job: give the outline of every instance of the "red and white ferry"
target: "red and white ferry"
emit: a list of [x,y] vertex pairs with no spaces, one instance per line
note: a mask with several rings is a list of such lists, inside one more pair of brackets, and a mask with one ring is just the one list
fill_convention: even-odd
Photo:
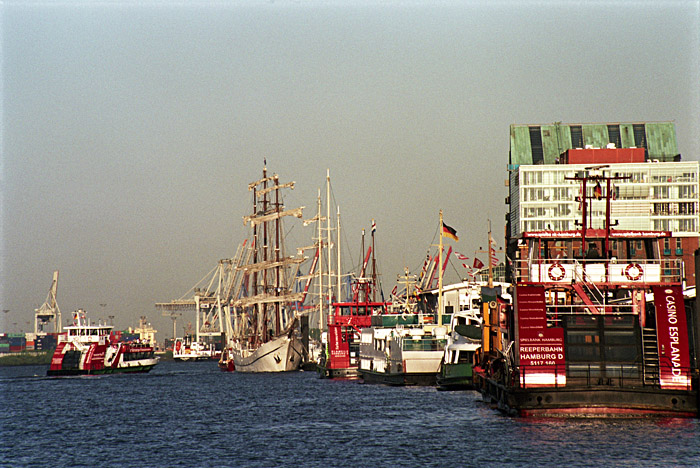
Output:
[[117,334],[113,333],[110,325],[92,324],[85,318],[85,313],[82,309],[75,312],[73,325],[64,327],[65,332],[61,334],[47,374],[49,376],[122,373],[128,372],[139,373],[149,372],[158,362],[158,358],[154,356],[154,347],[148,343],[120,341]]
[[657,416],[696,417],[698,413],[697,369],[691,367],[691,335],[697,332],[695,325],[687,318],[683,289],[682,259],[667,259],[660,254],[663,240],[671,236],[671,232],[616,230],[610,224],[611,177],[591,175],[574,179],[581,184],[585,195],[587,182],[595,184],[595,199],[607,199],[604,228],[589,229],[586,213],[589,197],[584,195],[582,225],[578,230],[523,232],[518,242],[517,258],[512,262],[514,303],[512,307],[496,300],[497,290],[482,291],[484,307],[483,357],[476,372],[484,399],[511,414],[522,416],[551,417],[566,416],[589,417]]

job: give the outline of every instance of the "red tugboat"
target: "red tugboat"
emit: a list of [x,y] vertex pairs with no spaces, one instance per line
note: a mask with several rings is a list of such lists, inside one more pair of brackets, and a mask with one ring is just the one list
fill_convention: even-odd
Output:
[[[332,303],[333,311],[328,315],[327,336],[327,343],[317,365],[317,369],[321,378],[355,379],[359,377],[359,345],[362,328],[370,328],[372,316],[386,314],[391,302],[376,301],[377,279],[373,250],[371,246],[367,250],[359,277],[354,280],[352,301]],[[371,257],[372,273],[369,277],[364,277]],[[374,244],[374,228],[371,235]]]
[[120,373],[143,373],[148,372],[158,363],[158,358],[154,356],[154,349],[152,345],[136,342],[126,342],[120,341],[118,335],[112,332],[112,325],[93,325],[86,319],[84,310],[79,310],[74,313],[74,325],[65,327],[65,333],[61,334],[47,374],[49,376],[86,375]]
[[[697,369],[691,369],[689,327],[684,303],[682,260],[660,258],[661,241],[671,236],[671,232],[616,230],[611,227],[610,204],[613,180],[625,178],[592,171],[578,176],[565,178],[580,184],[583,219],[579,229],[562,231],[550,230],[523,232],[518,240],[517,258],[512,262],[514,307],[498,302],[497,290],[483,290],[484,317],[483,356],[476,377],[485,400],[512,415],[541,417],[630,417],[653,416],[698,417]],[[591,229],[587,211],[592,197],[606,203],[603,228]]]

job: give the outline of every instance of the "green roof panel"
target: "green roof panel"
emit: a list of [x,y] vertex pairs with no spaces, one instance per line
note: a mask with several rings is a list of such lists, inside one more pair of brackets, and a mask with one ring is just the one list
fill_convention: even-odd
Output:
[[511,125],[510,134],[511,143],[510,146],[510,164],[515,165],[525,164],[526,165],[532,164],[532,152],[530,139],[529,128],[527,125]]
[[647,143],[648,154],[650,159],[657,159],[661,161],[673,161],[678,152],[676,141],[675,128],[673,122],[655,122],[645,124],[645,134]]
[[606,124],[588,124],[582,125],[583,139],[584,147],[589,145],[595,148],[605,148],[609,141],[609,136],[607,126]]

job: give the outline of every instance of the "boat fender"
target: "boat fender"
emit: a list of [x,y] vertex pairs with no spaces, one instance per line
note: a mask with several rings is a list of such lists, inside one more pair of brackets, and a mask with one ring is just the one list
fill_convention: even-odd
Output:
[[628,264],[624,270],[624,273],[628,280],[635,281],[639,280],[642,276],[642,269],[640,265],[636,263]]

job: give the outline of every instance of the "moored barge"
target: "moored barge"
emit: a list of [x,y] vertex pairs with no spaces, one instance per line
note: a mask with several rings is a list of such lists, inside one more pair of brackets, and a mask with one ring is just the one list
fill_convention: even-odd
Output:
[[[698,417],[698,373],[691,360],[695,326],[692,310],[686,308],[683,291],[683,265],[681,259],[664,258],[660,253],[664,240],[672,237],[669,231],[617,230],[611,227],[610,206],[612,181],[623,178],[593,170],[570,179],[580,186],[583,219],[577,230],[548,230],[523,232],[518,241],[518,252],[511,265],[514,286],[512,307],[498,300],[498,290],[484,289],[484,323],[482,360],[477,370],[477,380],[485,401],[512,415],[544,417],[632,417],[653,416]],[[605,218],[602,228],[592,228],[588,210],[593,199],[604,205]]]

